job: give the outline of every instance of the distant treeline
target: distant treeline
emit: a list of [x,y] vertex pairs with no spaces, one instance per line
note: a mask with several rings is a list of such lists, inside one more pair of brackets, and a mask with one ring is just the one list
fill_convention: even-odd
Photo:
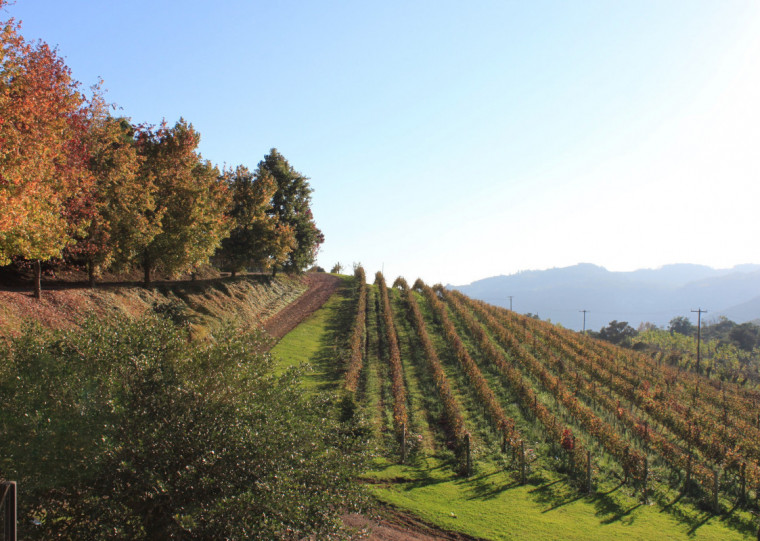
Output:
[[[671,320],[667,328],[661,328],[649,323],[643,323],[636,330],[626,322],[612,321],[598,332],[588,332],[593,336],[612,343],[640,350],[645,350],[662,355],[667,363],[703,373],[708,376],[716,376],[723,380],[745,383],[749,381],[760,383],[760,326],[751,322],[737,324],[724,316],[713,322],[703,323],[698,337],[698,327],[685,317],[679,316]],[[697,353],[699,341],[699,366],[697,366]]]
[[[134,125],[128,118],[112,116],[97,86],[87,97],[57,52],[43,42],[30,43],[20,35],[18,26],[12,19],[0,23],[0,265],[33,266],[38,288],[41,263],[54,260],[61,264],[87,269],[91,283],[104,272],[141,267],[147,284],[156,270],[170,275],[190,271],[209,261],[232,273],[245,269],[300,271],[312,264],[323,238],[312,217],[308,179],[296,171],[275,148],[251,171],[243,166],[221,171],[198,153],[200,134],[182,118],[173,126]],[[0,0],[0,10],[7,1]]]

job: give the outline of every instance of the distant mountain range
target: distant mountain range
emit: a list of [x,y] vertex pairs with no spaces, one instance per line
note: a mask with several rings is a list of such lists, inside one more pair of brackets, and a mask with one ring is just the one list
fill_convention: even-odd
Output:
[[630,272],[613,272],[596,265],[584,263],[573,266],[539,271],[525,271],[507,276],[497,276],[476,281],[468,285],[447,287],[496,305],[509,307],[511,295],[514,310],[520,313],[532,313],[572,329],[580,330],[583,324],[582,310],[586,310],[586,329],[598,330],[613,320],[628,322],[634,328],[643,322],[649,322],[666,327],[671,319],[678,316],[687,316],[696,323],[696,315],[690,312],[699,308],[709,311],[703,318],[709,321],[724,315],[738,324],[760,318],[760,265],[739,265],[729,269],[714,269],[703,265],[683,264],[668,265],[658,269],[643,269]]

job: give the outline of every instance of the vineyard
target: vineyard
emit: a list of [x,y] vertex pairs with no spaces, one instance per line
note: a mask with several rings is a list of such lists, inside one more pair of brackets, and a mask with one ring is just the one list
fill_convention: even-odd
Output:
[[381,462],[397,473],[406,465],[423,464],[433,456],[438,466],[448,468],[463,482],[498,475],[505,486],[540,486],[560,480],[581,498],[621,493],[636,506],[653,506],[695,527],[688,534],[699,533],[694,516],[705,522],[715,518],[739,537],[756,535],[760,476],[760,423],[758,390],[710,378],[664,364],[661,359],[617,347],[547,323],[468,298],[460,293],[417,281],[411,286],[401,277],[389,289],[381,272],[375,275],[374,285],[366,285],[363,268],[358,267],[351,292],[353,324],[344,338],[343,392],[364,413],[380,446]]

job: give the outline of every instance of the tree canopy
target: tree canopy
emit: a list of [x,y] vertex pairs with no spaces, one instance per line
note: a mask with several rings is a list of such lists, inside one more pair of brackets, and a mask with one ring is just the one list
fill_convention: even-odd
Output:
[[148,214],[153,225],[160,225],[160,231],[143,247],[142,262],[146,283],[150,283],[152,270],[159,268],[170,275],[184,271],[207,261],[230,231],[230,221],[225,212],[229,204],[229,196],[226,184],[221,180],[219,171],[207,161],[203,161],[197,149],[201,137],[190,124],[181,119],[171,129],[164,125],[155,130],[146,129],[139,133],[137,143],[141,155],[144,159],[139,173],[143,184],[153,183],[156,187],[155,208]]
[[300,272],[314,263],[320,246],[325,241],[322,233],[317,227],[310,207],[312,190],[308,182],[308,178],[295,170],[278,150],[273,148],[258,165],[257,176],[261,176],[266,173],[270,174],[274,179],[277,187],[272,199],[272,214],[279,217],[280,222],[292,228],[295,236],[295,248],[289,253],[287,261],[283,265],[284,270]]
[[19,33],[19,26],[11,19],[0,23],[0,228],[0,265],[34,263],[36,295],[40,290],[40,262],[53,260],[88,270],[91,285],[105,271],[142,267],[147,285],[157,270],[170,276],[193,271],[216,253],[215,261],[234,273],[247,268],[299,272],[313,264],[324,237],[314,221],[310,206],[312,190],[306,177],[296,171],[275,148],[264,157],[253,174],[244,166],[222,173],[198,152],[200,133],[182,118],[171,128],[165,122],[157,127],[133,124],[129,118],[112,117],[97,87],[88,99],[57,52],[42,41],[30,45]]
[[[85,139],[89,118],[89,102],[79,90],[79,83],[72,78],[70,70],[56,52],[43,42],[30,44],[20,35],[13,19],[5,22],[0,30],[0,209],[0,264],[7,264],[14,258],[44,260],[60,256],[65,247],[73,242],[73,237],[82,224],[71,221],[71,207],[91,183],[92,178],[88,171]],[[0,9],[6,4],[0,1]]]
[[615,344],[621,344],[628,341],[637,334],[637,331],[631,327],[626,321],[619,322],[614,320],[609,323],[607,327],[603,327],[599,332],[599,338]]
[[670,320],[668,330],[672,333],[676,333],[681,334],[686,336],[690,336],[696,334],[697,327],[686,317],[682,316],[678,316]]
[[225,171],[224,177],[231,195],[231,203],[228,213],[232,221],[232,228],[229,236],[222,241],[221,247],[217,252],[216,258],[222,268],[233,273],[249,268],[268,270],[284,264],[295,246],[295,237],[293,227],[281,222],[279,216],[271,212],[272,200],[277,188],[275,180],[267,170],[259,170],[256,176],[243,166],[239,166],[233,171]]
[[138,154],[134,136],[135,130],[128,119],[111,117],[103,108],[94,117],[88,131],[89,168],[94,178],[94,183],[82,199],[81,212],[88,216],[88,224],[82,235],[77,238],[75,244],[67,250],[67,260],[87,266],[91,282],[107,268],[123,268],[134,260],[137,254],[160,230],[159,224],[148,219],[148,212],[155,212],[155,185],[137,174],[144,158]]

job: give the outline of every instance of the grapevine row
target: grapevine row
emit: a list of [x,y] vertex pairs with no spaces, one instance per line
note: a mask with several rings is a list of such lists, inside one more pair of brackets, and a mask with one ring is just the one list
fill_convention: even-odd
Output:
[[[647,379],[638,379],[636,384],[632,383],[629,378],[613,378],[611,373],[608,380],[619,393],[645,411],[651,416],[664,424],[680,438],[703,451],[708,458],[715,462],[722,462],[726,468],[739,471],[744,458],[760,459],[760,447],[750,429],[729,431],[723,419],[706,414],[704,410],[711,410],[711,405],[699,402],[699,408],[691,408],[677,397],[668,397],[662,389],[657,387],[652,392],[651,385]],[[545,335],[555,348],[563,350],[579,365],[583,365],[587,373],[604,378],[606,369],[610,364],[606,357],[581,346],[573,341],[554,335]],[[750,467],[751,477],[759,479],[756,475],[757,466],[753,463]],[[575,345],[576,353],[568,349],[567,343]],[[703,432],[708,435],[705,439]]]
[[[655,371],[653,361],[646,356],[629,351],[616,349],[609,345],[596,341],[589,341],[586,347],[602,357],[617,358],[624,367],[640,379],[648,378],[664,385],[676,396],[679,402],[684,403],[690,400],[701,409],[711,413],[716,421],[721,420],[726,424],[732,421],[740,432],[752,433],[755,438],[760,437],[760,430],[754,425],[743,420],[750,411],[755,411],[757,404],[756,392],[742,392],[737,388],[725,383],[712,380],[691,372],[681,372],[668,365],[661,366],[659,371]],[[647,375],[641,374],[643,365],[651,369]],[[729,410],[733,415],[730,420],[728,414]]]
[[357,389],[360,375],[363,363],[363,348],[364,338],[366,331],[366,320],[367,290],[365,273],[363,267],[357,267],[355,271],[355,279],[358,284],[358,296],[355,321],[352,327],[349,345],[350,345],[350,357],[345,379],[345,386],[348,391],[355,393]]
[[426,325],[419,307],[414,295],[403,278],[398,278],[394,284],[394,288],[397,284],[402,289],[408,309],[408,316],[416,332],[422,346],[427,364],[434,380],[437,392],[443,406],[446,425],[450,435],[459,449],[463,446],[467,432],[464,419],[458,403],[454,395],[435,349],[429,336]]
[[[650,394],[648,381],[641,385],[635,385],[611,367],[608,358],[585,349],[575,341],[566,337],[561,337],[552,328],[550,332],[542,333],[544,339],[548,340],[555,349],[563,353],[585,372],[625,397],[671,430],[683,440],[707,453],[711,457],[723,456],[727,466],[738,471],[742,470],[741,459],[735,452],[716,456],[715,449],[721,449],[714,435],[710,442],[706,442],[700,438],[700,430],[693,420],[683,419],[683,406],[676,401],[665,401],[664,393],[659,389]],[[636,420],[634,416],[618,403],[613,405],[610,398],[598,393],[595,397],[607,409],[614,411],[622,422],[650,444],[674,469],[688,470],[703,484],[708,485],[712,483],[713,475],[709,469],[692,461],[690,452],[686,453],[680,448]],[[535,329],[538,325],[524,317],[523,337],[525,341],[537,344],[536,338],[526,327],[531,326]],[[749,483],[756,484],[760,474],[755,464],[750,464],[747,471]],[[703,420],[702,428],[709,431],[715,423],[692,411],[692,415]],[[510,321],[515,319],[510,313]]]
[[399,347],[387,288],[382,272],[376,272],[375,285],[379,288],[381,299],[382,313],[389,350],[389,360],[391,379],[391,387],[394,401],[393,411],[394,430],[401,439],[404,435],[404,431],[407,425],[406,394]]
[[[590,435],[598,440],[602,445],[623,467],[625,471],[639,477],[643,471],[644,457],[631,449],[610,425],[600,419],[568,391],[560,380],[552,375],[500,325],[488,314],[479,310],[477,306],[468,302],[462,295],[455,292],[442,291],[443,295],[464,322],[471,334],[476,338],[481,349],[486,355],[507,377],[513,388],[518,389],[525,388],[522,375],[505,357],[496,347],[483,327],[461,301],[465,302],[485,323],[487,327],[505,349],[511,351],[534,377],[538,379],[546,389],[550,389],[558,402],[564,406]],[[567,428],[562,428],[552,413],[547,410],[540,412],[537,416],[548,430],[552,437],[559,439]],[[527,405],[535,410],[539,409],[535,393],[528,386]],[[582,461],[585,456],[577,441],[574,450],[574,461]]]
[[467,351],[454,326],[447,315],[445,306],[438,298],[436,293],[421,281],[417,280],[414,285],[414,290],[420,290],[425,296],[441,324],[446,339],[467,376],[477,395],[503,439],[514,451],[520,448],[522,443],[519,432],[516,427],[513,419],[507,417],[482,373]]

